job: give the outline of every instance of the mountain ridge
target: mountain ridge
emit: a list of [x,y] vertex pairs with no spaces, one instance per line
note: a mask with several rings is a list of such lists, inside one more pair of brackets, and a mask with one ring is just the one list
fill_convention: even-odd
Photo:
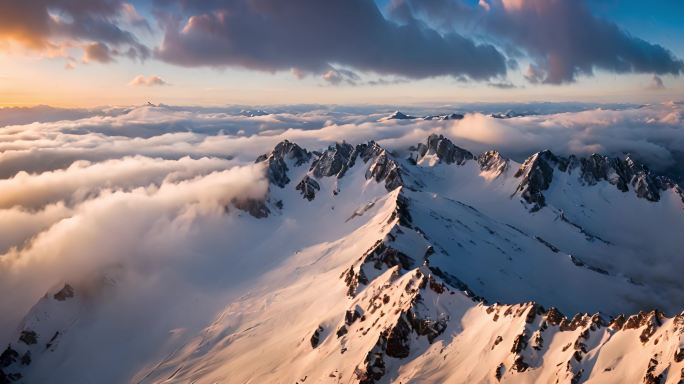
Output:
[[[373,383],[423,381],[432,382],[677,382],[684,367],[681,335],[684,330],[680,302],[669,302],[668,313],[647,310],[671,299],[668,286],[649,274],[636,281],[633,270],[621,269],[619,254],[632,245],[591,227],[585,213],[620,203],[656,217],[669,204],[678,204],[679,211],[670,211],[671,220],[679,220],[684,202],[676,184],[655,183],[659,196],[639,193],[639,187],[659,178],[635,163],[631,180],[609,178],[620,163],[600,160],[585,164],[541,151],[520,165],[492,151],[476,156],[436,134],[403,155],[389,151],[373,141],[356,145],[337,143],[318,153],[285,141],[255,161],[262,163],[271,187],[264,202],[238,203],[226,212],[244,224],[276,229],[300,221],[307,228],[301,238],[254,237],[259,247],[231,250],[247,258],[274,252],[280,260],[257,276],[250,289],[232,301],[202,330],[177,339],[135,370],[134,382],[310,382],[344,382]],[[17,340],[4,351],[1,368],[6,382],[41,381],[49,371],[57,377],[77,377],[61,359],[82,331],[75,324],[106,321],[79,309],[98,305],[102,292],[116,291],[125,277],[110,273],[92,294],[83,282],[69,282],[51,292],[28,313],[17,332]],[[591,207],[568,208],[563,197],[565,187]],[[576,315],[566,318],[555,306]],[[626,317],[621,310],[641,308]],[[594,315],[580,309],[599,309]],[[460,191],[471,186],[474,192]]]

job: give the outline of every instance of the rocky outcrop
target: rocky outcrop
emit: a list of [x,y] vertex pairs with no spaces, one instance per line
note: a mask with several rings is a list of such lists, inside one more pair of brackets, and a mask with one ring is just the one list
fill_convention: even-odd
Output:
[[310,339],[310,343],[312,347],[312,348],[316,348],[319,345],[321,334],[324,330],[323,326],[319,326],[313,333]]
[[365,174],[365,179],[373,179],[379,183],[384,181],[387,191],[391,191],[403,185],[402,170],[399,164],[388,154],[386,150],[373,141],[366,144],[361,144],[356,147],[356,151],[365,163],[371,162]]
[[288,163],[294,166],[300,166],[308,162],[311,158],[311,154],[296,144],[292,143],[286,139],[275,146],[275,148],[269,154],[261,155],[256,159],[256,163],[267,162],[267,176],[271,184],[275,185],[282,188],[290,182],[288,175]]
[[27,345],[32,345],[37,343],[38,336],[36,332],[32,330],[28,329],[24,330],[22,330],[19,339],[19,341]]
[[311,202],[314,199],[317,191],[320,191],[320,186],[318,182],[312,178],[307,175],[296,185],[296,190],[300,191],[303,197]]
[[360,284],[367,286],[368,282],[367,274],[364,270],[366,266],[371,266],[378,271],[383,271],[393,267],[398,266],[405,270],[415,267],[415,261],[409,256],[394,248],[383,240],[379,240],[369,249],[363,254],[356,265],[352,266],[341,276],[344,280],[348,288],[348,296],[354,296]]
[[[391,191],[403,185],[403,171],[399,163],[383,148],[373,141],[353,146],[346,143],[337,143],[327,148],[323,153],[319,153],[313,162],[309,172],[298,184],[296,189],[300,191],[305,198],[311,201],[315,198],[316,192],[320,190],[320,184],[315,180],[325,177],[334,177],[340,179],[354,166],[359,158],[368,167],[365,174],[366,179],[372,179],[379,183],[384,183],[387,191]],[[340,192],[336,190],[334,194]]]
[[68,284],[65,284],[62,289],[53,295],[54,299],[58,301],[64,301],[70,298],[74,298],[74,290],[72,286]]
[[339,178],[343,176],[346,171],[353,165],[354,159],[354,146],[346,143],[335,143],[322,153],[318,158],[314,160],[310,169],[311,174],[316,178],[329,177],[335,176]]
[[433,120],[439,120],[443,121],[450,120],[460,120],[464,118],[464,114],[454,113],[450,113],[452,114],[440,115],[432,115],[424,117],[423,119],[428,121]]
[[416,117],[409,115],[399,111],[395,111],[390,115],[380,120],[405,120],[416,119]]
[[472,153],[455,145],[447,138],[442,135],[433,134],[428,137],[426,143],[420,143],[415,147],[411,148],[417,152],[417,162],[427,156],[436,156],[439,160],[439,162],[450,164],[454,163],[458,165],[463,165],[466,161],[474,159],[475,157]]
[[527,159],[514,176],[521,179],[516,192],[531,206],[530,211],[536,211],[546,206],[546,200],[543,192],[548,189],[553,180],[554,172],[566,172],[572,174],[577,170],[579,179],[587,185],[592,186],[604,181],[616,186],[620,191],[627,192],[632,188],[637,197],[646,199],[653,202],[659,201],[662,191],[673,188],[677,191],[678,187],[673,181],[666,177],[655,175],[645,166],[636,162],[630,156],[624,159],[612,158],[596,154],[583,158],[572,156],[568,158],[558,157],[548,150],[538,153]]
[[553,179],[554,169],[558,169],[563,172],[567,170],[567,160],[557,157],[549,151],[545,150],[530,157],[523,163],[514,176],[521,179],[516,190],[527,203],[531,205],[530,211],[537,211],[546,205],[546,201],[543,192],[549,188]]
[[[415,340],[425,337],[430,344],[434,342],[438,336],[445,332],[449,321],[448,316],[441,316],[437,319],[430,318],[431,310],[429,304],[423,301],[423,296],[446,295],[453,294],[444,284],[436,280],[423,268],[417,268],[406,272],[403,276],[408,277],[391,285],[386,285],[373,287],[375,294],[363,300],[363,305],[369,307],[368,317],[376,319],[366,328],[363,321],[369,322],[365,315],[358,315],[360,309],[346,311],[344,329],[341,336],[348,335],[349,330],[357,320],[361,321],[353,331],[358,332],[358,336],[347,336],[345,342],[353,342],[356,338],[365,336],[372,330],[378,328],[377,339],[372,349],[367,353],[363,363],[355,368],[355,377],[359,382],[370,383],[375,383],[382,379],[386,372],[386,358],[403,359],[409,357],[415,345]],[[381,326],[378,321],[388,318],[389,322]],[[396,291],[401,292],[399,296]]]
[[498,176],[503,173],[508,169],[508,165],[509,161],[501,156],[499,152],[495,151],[487,151],[477,157],[477,161],[480,166],[480,170],[487,172],[492,172]]
[[578,160],[573,157],[571,157],[575,162],[579,163],[580,175],[581,179],[588,185],[594,185],[601,181],[606,181],[614,185],[620,190],[624,192],[628,192],[631,185],[638,197],[646,199],[650,201],[659,201],[661,192],[667,189],[675,187],[675,183],[668,178],[652,174],[648,168],[644,165],[636,162],[629,156],[624,159],[612,158],[596,154]]

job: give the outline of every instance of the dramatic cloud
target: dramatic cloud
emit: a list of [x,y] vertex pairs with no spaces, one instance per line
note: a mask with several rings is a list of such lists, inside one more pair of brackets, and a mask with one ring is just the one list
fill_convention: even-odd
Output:
[[358,70],[416,78],[423,78],[443,75],[466,76],[475,79],[486,79],[506,73],[506,59],[493,45],[481,44],[456,33],[443,34],[422,23],[412,22],[400,25],[387,20],[371,0],[335,0],[323,2],[312,0],[298,0],[285,2],[274,0],[257,0],[253,1],[215,1],[207,3],[179,1],[187,17],[182,19],[169,14],[161,18],[164,28],[164,39],[156,54],[162,60],[184,66],[235,66],[271,72],[296,68],[299,72],[321,74],[329,72],[336,63]]
[[11,42],[35,51],[66,56],[64,50],[76,46],[83,46],[85,51],[85,59],[89,61],[110,62],[112,54],[126,56],[131,58],[146,59],[151,53],[131,31],[122,29],[121,25],[141,26],[145,23],[132,5],[121,0],[102,0],[82,1],[60,0],[34,0],[36,1],[0,2],[0,42]]
[[146,77],[142,75],[138,75],[132,80],[127,85],[134,86],[145,86],[147,87],[169,85],[164,80],[157,76],[152,76]]
[[420,19],[444,31],[476,30],[514,57],[523,54],[532,62],[523,75],[532,83],[544,83],[557,84],[573,82],[580,75],[592,75],[596,69],[619,73],[647,73],[679,75],[684,72],[684,62],[667,49],[660,45],[648,42],[621,29],[610,21],[593,16],[584,0],[481,0],[478,5],[471,5],[462,0],[393,0],[390,13],[398,20]]
[[665,48],[626,33],[613,23],[593,16],[583,1],[511,0],[501,0],[501,5],[492,9],[485,21],[487,28],[502,39],[509,39],[511,43],[521,45],[535,61],[544,74],[543,82],[557,84],[574,81],[579,74],[592,75],[595,68],[618,73],[634,72],[678,75],[684,71],[684,63]]
[[[198,237],[196,229],[205,230],[214,243],[219,242],[226,248],[233,240],[228,236],[233,218],[226,214],[226,206],[234,215],[238,214],[231,204],[235,200],[263,198],[268,186],[263,168],[260,164],[236,167],[185,180],[168,179],[161,183],[124,191],[109,191],[104,189],[94,198],[78,198],[78,190],[70,199],[80,201],[71,209],[59,204],[46,206],[43,210],[30,212],[20,209],[0,209],[0,228],[8,229],[4,236],[19,242],[12,248],[5,246],[5,252],[0,255],[0,288],[6,292],[14,292],[11,298],[7,297],[1,301],[0,338],[12,330],[10,326],[46,291],[67,281],[82,289],[103,278],[116,278],[135,285],[143,296],[150,288],[143,283],[165,275],[173,264],[197,262],[192,249],[204,243],[192,239]],[[132,274],[147,274],[147,279],[128,280]],[[202,257],[218,257],[223,255],[219,250]],[[67,180],[72,169],[67,169],[61,175]],[[155,268],[142,272],[156,263]],[[175,284],[171,278],[169,289]],[[11,220],[17,220],[17,227]]]
[[[18,45],[51,57],[57,56],[69,58],[66,68],[74,68],[73,49],[83,49],[83,62],[111,63],[121,57],[145,60],[153,53],[157,59],[181,66],[237,67],[266,72],[291,71],[299,78],[315,74],[331,85],[378,85],[388,81],[365,79],[365,75],[395,78],[401,81],[441,76],[482,81],[493,84],[507,84],[507,71],[522,69],[524,77],[532,84],[561,84],[575,82],[579,76],[591,76],[598,70],[616,73],[643,73],[678,76],[684,72],[684,62],[665,47],[638,37],[609,20],[596,16],[584,0],[391,0],[385,9],[378,9],[379,2],[368,0],[296,0],[285,2],[274,0],[219,0],[200,2],[185,0],[152,1],[151,13],[157,19],[154,26],[130,3],[120,0],[73,1],[69,0],[37,0],[0,5],[0,46]],[[152,52],[144,43],[150,36],[156,47]]]

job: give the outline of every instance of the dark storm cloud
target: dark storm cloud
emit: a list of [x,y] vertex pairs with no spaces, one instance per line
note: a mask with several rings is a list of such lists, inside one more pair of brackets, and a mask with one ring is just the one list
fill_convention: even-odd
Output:
[[78,45],[86,42],[91,49],[97,45],[100,55],[96,57],[104,59],[104,51],[119,54],[134,58],[145,59],[150,55],[149,48],[142,44],[133,33],[120,27],[122,19],[139,26],[141,22],[133,6],[121,0],[33,0],[29,1],[0,1],[0,42],[9,40],[35,50],[59,49],[63,43],[70,45]]
[[481,0],[478,5],[469,5],[462,0],[394,0],[390,7],[390,14],[398,20],[421,19],[441,30],[475,30],[502,47],[513,46],[523,51],[532,62],[525,75],[530,82],[557,84],[574,82],[578,75],[591,75],[597,69],[618,73],[647,73],[679,75],[684,72],[684,62],[663,46],[646,41],[623,30],[614,23],[594,16],[583,0]]
[[[413,22],[401,24],[386,20],[373,1],[366,0],[295,0],[289,1],[267,0],[227,1],[202,3],[181,1],[178,9],[166,1],[166,16],[159,16],[165,32],[164,40],[156,53],[164,61],[185,66],[236,66],[265,71],[288,70],[294,68],[301,72],[322,74],[328,72],[334,64],[340,64],[357,70],[415,78],[424,78],[443,75],[459,76],[464,75],[474,79],[487,79],[506,73],[506,59],[493,45],[477,43],[455,32],[441,33],[423,23]],[[174,12],[180,8],[186,17],[180,20]]]
[[492,8],[486,21],[486,28],[503,39],[507,38],[525,48],[544,73],[543,82],[557,84],[574,81],[579,74],[592,75],[595,68],[618,73],[649,73],[678,75],[684,71],[684,63],[665,48],[631,35],[613,23],[593,16],[583,1],[537,0],[501,0],[497,6]]

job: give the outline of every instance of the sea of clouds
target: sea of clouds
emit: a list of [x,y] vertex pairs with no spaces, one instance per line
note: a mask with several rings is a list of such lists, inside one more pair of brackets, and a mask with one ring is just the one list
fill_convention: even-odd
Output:
[[[0,293],[0,342],[6,342],[19,325],[22,317],[46,292],[67,282],[75,284],[103,274],[116,275],[122,288],[107,308],[114,324],[138,324],[175,319],[181,324],[208,318],[221,306],[221,298],[210,294],[223,279],[241,279],[232,251],[245,237],[243,228],[224,210],[234,199],[261,198],[269,191],[264,167],[253,161],[284,138],[311,150],[321,149],[337,140],[358,143],[373,140],[400,153],[433,133],[442,133],[473,153],[494,149],[518,161],[546,147],[561,155],[600,153],[619,156],[628,152],[660,171],[681,176],[684,145],[683,103],[667,103],[642,106],[628,105],[540,104],[499,105],[491,104],[409,108],[402,111],[417,116],[457,112],[466,114],[462,120],[383,120],[393,109],[386,107],[300,106],[269,107],[266,114],[237,107],[215,108],[159,106],[120,107],[68,110],[45,107],[0,109]],[[532,115],[500,120],[489,115],[511,109]],[[144,320],[130,318],[151,311],[161,317]],[[178,303],[193,301],[192,313]]]

